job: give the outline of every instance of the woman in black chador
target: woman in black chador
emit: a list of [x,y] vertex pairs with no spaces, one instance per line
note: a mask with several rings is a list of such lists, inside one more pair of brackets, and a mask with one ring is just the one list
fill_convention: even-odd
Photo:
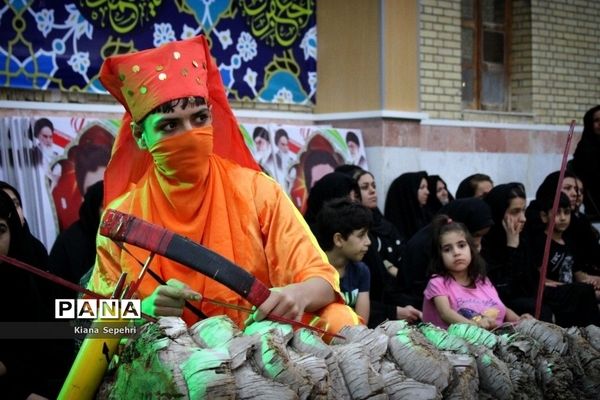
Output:
[[44,244],[31,233],[28,223],[24,216],[22,197],[16,188],[4,181],[0,181],[0,190],[4,191],[11,199],[14,204],[22,226],[23,232],[23,236],[29,245],[29,250],[30,252],[29,257],[32,265],[38,267],[47,265],[48,261],[48,252]]
[[432,217],[427,208],[425,207],[429,193],[427,179],[427,174],[424,170],[417,172],[413,172],[405,173],[396,178],[391,184],[386,197],[384,212],[385,218],[393,224],[399,232],[402,241],[407,241],[420,229],[429,223]]
[[454,200],[454,198],[448,189],[446,182],[438,175],[429,175],[427,178],[429,194],[426,205],[427,208],[431,214],[431,215],[435,215],[439,210],[442,207]]
[[[0,397],[10,399],[23,399],[32,393],[45,396],[52,397],[48,379],[49,347],[47,341],[37,340],[20,340],[16,338],[0,339]],[[42,323],[50,319],[50,305],[44,299],[41,288],[44,284],[43,280],[24,270],[0,261],[2,276],[0,283],[0,321],[9,322],[33,322]],[[22,224],[12,199],[4,191],[0,190],[0,254],[5,255],[42,269],[46,266],[37,264],[27,232]]]
[[[486,263],[488,276],[496,288],[501,299],[505,304],[519,314],[527,313],[534,314],[537,288],[537,272],[532,268],[527,241],[523,231],[525,222],[526,196],[524,187],[521,183],[513,182],[494,187],[485,197],[485,201],[491,208],[494,224],[487,235],[483,237],[481,253]],[[549,308],[543,306],[540,320],[552,322],[552,315]]]
[[600,105],[597,105],[586,112],[584,116],[584,127],[582,136],[577,146],[574,154],[573,163],[574,172],[582,181],[587,191],[584,201],[585,211],[590,220],[595,221],[600,220]]

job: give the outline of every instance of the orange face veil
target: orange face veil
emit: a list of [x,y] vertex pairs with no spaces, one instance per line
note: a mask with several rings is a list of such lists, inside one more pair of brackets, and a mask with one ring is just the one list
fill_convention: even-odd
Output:
[[126,109],[120,130],[114,143],[112,155],[105,174],[105,205],[129,190],[153,167],[153,160],[149,152],[140,150],[135,141],[131,129],[131,121],[138,122],[159,105],[172,100],[193,96],[205,98],[211,109],[214,137],[213,150],[215,154],[249,168],[260,170],[244,142],[236,120],[229,105],[218,69],[210,54],[205,36],[199,36],[191,39],[168,43],[158,48],[107,58],[103,64],[100,73],[100,80],[104,86]]

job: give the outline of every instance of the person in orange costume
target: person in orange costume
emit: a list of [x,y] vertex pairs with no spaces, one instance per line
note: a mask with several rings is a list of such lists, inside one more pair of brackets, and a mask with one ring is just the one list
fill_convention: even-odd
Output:
[[[105,209],[115,209],[159,225],[189,238],[213,250],[247,270],[273,290],[254,315],[258,321],[269,313],[298,320],[305,311],[317,313],[328,325],[330,331],[336,332],[344,326],[359,324],[357,315],[344,304],[340,294],[338,273],[328,262],[301,216],[277,183],[261,172],[244,143],[236,121],[228,104],[219,72],[210,55],[206,38],[200,37],[169,43],[158,48],[107,58],[101,69],[100,79],[107,90],[127,109],[105,176]],[[207,316],[226,314],[243,328],[247,314],[201,301],[201,296],[248,307],[249,303],[239,295],[213,280],[166,258],[156,256],[150,266],[168,285],[161,285],[146,275],[138,291],[142,301],[142,311],[155,316],[180,315],[190,325],[199,319],[184,306],[184,300],[190,301]],[[91,289],[106,295],[111,293],[121,272],[127,272],[129,277],[136,277],[140,269],[138,262],[109,239],[99,235],[97,241],[97,259],[89,285]],[[149,252],[126,244],[135,259],[145,259]]]

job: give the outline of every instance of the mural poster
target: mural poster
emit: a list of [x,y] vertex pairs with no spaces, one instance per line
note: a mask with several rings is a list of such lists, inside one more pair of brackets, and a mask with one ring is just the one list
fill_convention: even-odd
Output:
[[[0,179],[16,187],[23,199],[23,208],[33,233],[50,249],[58,233],[68,227],[79,218],[79,208],[87,188],[102,178],[110,157],[112,146],[120,124],[120,120],[84,119],[76,117],[41,117],[37,119],[14,117],[0,119]],[[240,130],[250,150],[265,172],[280,184],[300,211],[304,212],[309,191],[320,178],[343,164],[355,164],[368,169],[361,131],[312,126],[241,124]]]

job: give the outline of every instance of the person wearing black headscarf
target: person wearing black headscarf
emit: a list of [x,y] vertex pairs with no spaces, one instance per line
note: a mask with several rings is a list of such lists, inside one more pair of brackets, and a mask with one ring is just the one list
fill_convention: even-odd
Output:
[[[356,181],[360,190],[360,198],[363,205],[370,209],[373,215],[373,224],[370,230],[372,244],[369,253],[365,256],[365,260],[369,260],[374,259],[372,248],[378,256],[378,263],[384,263],[383,272],[384,282],[388,282],[385,287],[389,286],[389,278],[397,276],[397,266],[401,256],[401,248],[402,244],[400,235],[395,226],[384,217],[377,205],[378,200],[374,176],[368,171],[361,170],[355,171],[353,177]],[[371,264],[375,264],[374,260]]]
[[307,208],[303,216],[311,229],[316,222],[316,216],[323,206],[324,203],[330,200],[345,197],[349,197],[354,200],[360,199],[360,191],[357,184],[354,179],[343,173],[337,172],[333,172],[324,176],[319,180],[315,184],[310,190],[307,202]]
[[[491,208],[494,224],[487,235],[483,238],[481,254],[486,262],[488,276],[496,288],[501,300],[518,314],[528,313],[535,314],[535,295],[537,287],[537,273],[531,267],[527,242],[525,237],[522,233],[525,223],[526,195],[524,187],[521,183],[513,182],[496,186],[486,195],[484,200]],[[550,309],[544,307],[540,316],[541,320],[552,322],[552,314]]]
[[583,119],[584,125],[582,136],[575,150],[573,160],[573,167],[576,174],[583,182],[587,190],[587,194],[584,200],[586,213],[592,221],[600,220],[600,104],[586,111]]
[[398,272],[398,266],[400,262],[402,245],[399,234],[394,226],[384,218],[377,206],[377,194],[374,176],[370,172],[360,169],[351,169],[346,172],[351,173],[360,188],[360,200],[362,204],[371,210],[373,217],[373,223],[369,231],[369,237],[372,242],[362,261],[369,266],[371,277],[371,289],[369,293],[371,302],[371,308],[368,327],[374,328],[385,320],[407,319],[410,323],[420,317],[420,312],[411,305],[404,293],[397,291],[395,278]]
[[402,242],[408,240],[420,229],[431,221],[431,215],[425,206],[429,192],[427,185],[427,174],[424,170],[417,172],[411,172],[402,174],[393,181],[388,190],[385,203],[384,212],[385,218],[393,224],[400,234]]
[[[541,191],[551,190],[553,187],[555,191],[558,184],[560,171],[554,171],[546,176],[543,182],[541,183],[536,192],[536,198],[529,203],[526,210],[526,220],[525,228],[528,237],[532,237],[544,231],[546,225],[541,221],[540,214],[541,208],[538,199],[540,196]],[[573,172],[567,169],[564,175],[564,179],[575,178]]]
[[[410,296],[410,303],[420,308],[423,303],[423,294],[429,278],[428,270],[431,258],[432,239],[433,231],[430,223],[420,230],[405,244],[401,266],[398,276],[398,289]],[[458,222],[465,224],[478,246],[481,240],[493,224],[490,207],[480,198],[465,198],[453,201],[440,209],[438,213],[446,215]]]
[[429,175],[427,178],[429,194],[427,200],[426,206],[428,210],[431,215],[435,215],[439,210],[443,206],[454,200],[454,198],[448,189],[445,181],[438,175]]
[[[369,235],[372,244],[362,260],[368,267],[371,277],[371,286],[369,292],[370,303],[369,320],[369,327],[375,327],[387,319],[398,319],[406,315],[410,315],[410,311],[395,304],[385,302],[386,287],[389,286],[390,278],[378,253],[377,248],[373,243],[378,242],[376,237],[370,228]],[[361,195],[359,187],[356,181],[345,173],[333,172],[320,179],[311,190],[307,202],[307,210],[304,216],[313,233],[318,237],[318,230],[316,226],[316,218],[324,203],[331,200],[345,197],[361,202]],[[379,228],[381,225],[381,220],[379,220]]]
[[[540,219],[543,216],[547,225],[546,230],[538,231],[530,239],[532,269],[536,271],[539,277],[546,248],[547,235],[551,235],[550,247],[546,275],[537,279],[544,279],[543,296],[543,304],[550,308],[555,316],[556,324],[562,327],[596,325],[600,325],[600,315],[594,290],[594,286],[585,282],[578,281],[581,277],[579,260],[570,243],[563,235],[567,232],[555,228],[553,232],[547,231],[555,196],[557,180],[546,179],[536,192],[537,209],[540,210]],[[571,210],[571,201],[565,193],[561,191],[557,210],[565,216],[565,209]],[[561,221],[569,221],[562,217]]]
[[334,171],[337,172],[343,173],[349,176],[355,180],[356,176],[365,171],[359,166],[352,164],[343,164],[338,166],[337,166]]
[[[32,393],[50,397],[47,376],[46,358],[47,343],[37,340],[1,339],[0,344],[0,361],[4,366],[6,372],[0,376],[0,392],[2,398],[13,399],[23,399]],[[41,279],[30,273],[1,261],[2,277],[0,284],[0,322],[39,322],[48,321],[51,317],[49,308],[40,292]],[[27,231],[23,226],[13,201],[4,191],[0,190],[0,241],[8,242],[8,246],[2,246],[2,254],[16,259],[31,265],[36,262]],[[45,267],[40,265],[34,265],[38,267]]]
[[[586,215],[580,214],[574,212],[577,207],[576,200],[577,196],[576,187],[576,175],[568,168],[565,172],[562,187],[562,191],[568,196],[571,203],[571,222],[568,228],[564,233],[564,240],[569,243],[575,254],[579,263],[587,273],[596,273],[597,267],[600,266],[600,244],[598,240],[597,234]],[[526,215],[527,219],[526,228],[527,233],[529,237],[537,236],[545,229],[545,225],[540,218],[540,209],[538,199],[546,193],[555,191],[559,180],[560,171],[556,171],[549,174],[544,180],[536,193],[536,200],[532,201],[527,209]]]
[[16,188],[4,181],[0,181],[0,190],[3,190],[13,201],[23,227],[23,234],[29,247],[31,265],[38,267],[46,267],[48,263],[48,252],[43,243],[32,234],[23,213],[22,206],[22,199],[20,194]]
[[[84,195],[84,199],[79,209],[79,219],[64,231],[59,234],[51,250],[49,260],[49,271],[74,283],[79,284],[82,278],[94,265],[96,254],[96,237],[100,222],[100,218],[103,199],[103,181],[99,181],[89,187]],[[65,288],[59,287],[57,291],[57,298],[72,298],[77,297],[77,293]]]
[[493,182],[489,176],[485,174],[477,173],[467,177],[461,181],[457,189],[456,194],[456,199],[462,198],[473,197],[483,198],[483,196],[491,190],[493,186]]

